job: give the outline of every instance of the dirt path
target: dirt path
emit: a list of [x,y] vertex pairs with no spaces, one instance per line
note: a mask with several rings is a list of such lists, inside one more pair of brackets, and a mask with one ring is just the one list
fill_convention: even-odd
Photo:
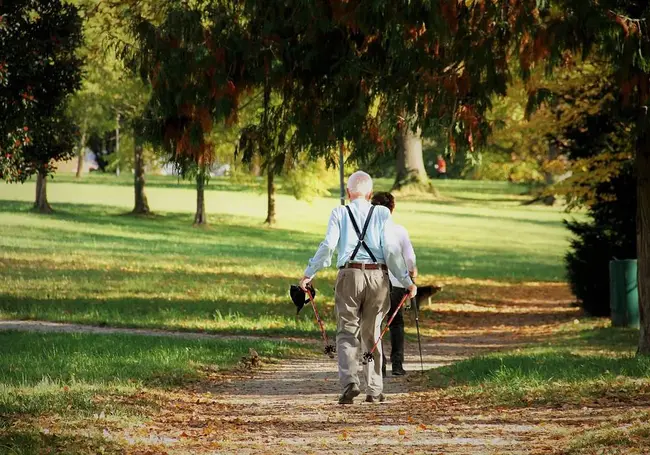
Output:
[[[434,391],[428,390],[420,373],[416,342],[407,342],[406,368],[411,373],[404,378],[387,377],[385,387],[389,400],[382,404],[363,403],[363,393],[351,407],[336,404],[338,390],[336,363],[324,357],[312,360],[296,360],[265,364],[260,369],[218,373],[197,384],[168,393],[146,390],[131,399],[156,404],[147,424],[128,429],[105,427],[104,436],[127,448],[127,453],[148,454],[158,453],[267,454],[291,453],[312,454],[370,453],[441,454],[532,454],[553,453],[561,442],[580,432],[587,421],[594,425],[607,420],[621,411],[617,408],[579,409],[502,409],[470,403],[436,399]],[[518,293],[512,288],[493,288],[489,300],[463,299],[442,302],[424,312],[424,368],[430,369],[479,353],[516,347],[542,338],[548,328],[577,317],[580,312],[570,307],[571,296],[565,286],[550,285]],[[133,333],[210,339],[219,335],[97,327],[22,321],[0,321],[0,329],[55,331],[89,331],[97,333]]]

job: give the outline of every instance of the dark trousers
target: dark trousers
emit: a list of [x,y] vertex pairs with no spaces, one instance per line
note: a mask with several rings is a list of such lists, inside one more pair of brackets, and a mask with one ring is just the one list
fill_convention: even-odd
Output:
[[[391,338],[391,352],[390,359],[393,366],[402,365],[404,361],[404,327],[403,306],[398,312],[389,327]],[[387,316],[390,318],[395,310],[399,305],[406,291],[401,287],[392,287],[390,297],[390,310]],[[384,366],[386,363],[386,359],[384,355]]]

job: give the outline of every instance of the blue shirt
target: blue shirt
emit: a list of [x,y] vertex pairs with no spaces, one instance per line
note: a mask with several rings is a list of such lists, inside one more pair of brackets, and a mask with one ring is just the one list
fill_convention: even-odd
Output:
[[[406,289],[413,284],[403,257],[398,237],[394,230],[394,226],[389,209],[382,206],[375,206],[373,214],[364,239],[366,243],[379,263],[386,264],[389,270]],[[343,267],[349,260],[358,243],[358,236],[355,231],[346,208],[340,206],[332,210],[324,240],[320,245],[314,257],[310,259],[309,264],[305,271],[303,276],[312,277],[321,269],[330,266],[334,250],[338,251],[337,268]],[[362,230],[371,207],[371,203],[361,197],[350,202],[349,206],[360,230]],[[361,245],[353,262],[368,263],[374,262],[363,246]]]

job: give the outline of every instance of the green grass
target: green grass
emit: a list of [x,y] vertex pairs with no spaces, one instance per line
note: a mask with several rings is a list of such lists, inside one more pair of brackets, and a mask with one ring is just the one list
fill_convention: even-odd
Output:
[[526,348],[471,358],[429,372],[429,379],[432,386],[441,389],[450,396],[477,397],[492,405],[520,406],[539,405],[580,405],[589,404],[601,398],[631,403],[641,398],[650,399],[650,358],[634,356],[634,351],[638,337],[638,330],[611,328],[584,329],[567,327],[565,331],[554,335],[554,340]]
[[0,333],[0,346],[12,346],[0,358],[0,415],[23,413],[33,414],[47,410],[63,411],[71,402],[76,410],[93,410],[92,396],[99,392],[134,390],[141,387],[155,387],[162,388],[178,386],[202,378],[208,372],[230,368],[240,362],[241,358],[249,355],[249,348],[254,348],[263,358],[277,358],[300,354],[304,355],[305,351],[299,344],[277,341],[208,339],[204,340],[192,340],[155,336],[112,334],[49,333],[36,333],[8,331]]
[[[296,282],[323,236],[329,213],[338,202],[333,198],[321,198],[309,203],[278,194],[278,226],[271,228],[264,227],[266,196],[254,191],[232,190],[227,179],[213,179],[207,198],[211,226],[199,229],[190,226],[196,195],[189,185],[178,185],[175,178],[156,177],[147,194],[157,216],[146,218],[123,216],[132,204],[131,178],[95,175],[84,178],[85,184],[71,183],[72,178],[59,176],[49,185],[50,201],[57,212],[50,217],[30,213],[33,185],[0,185],[0,318],[42,319],[97,324],[220,332],[316,335],[316,328],[308,313],[297,318],[288,297],[288,286]],[[461,200],[450,202],[399,200],[395,218],[409,229],[417,254],[422,281],[454,277],[508,281],[563,281],[564,273],[562,262],[568,235],[561,222],[565,215],[556,208],[526,207],[498,200],[503,197],[515,197],[523,188],[496,182],[439,182],[444,195],[469,192],[479,201]],[[319,301],[330,330],[334,329],[332,305],[335,270],[330,269],[318,275]],[[389,181],[380,181],[377,186],[388,185]]]

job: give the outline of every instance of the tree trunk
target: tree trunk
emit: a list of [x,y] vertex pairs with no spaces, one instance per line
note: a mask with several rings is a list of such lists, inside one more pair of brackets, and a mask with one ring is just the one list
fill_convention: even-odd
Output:
[[194,225],[203,225],[207,224],[207,217],[205,207],[204,189],[205,185],[205,170],[202,169],[197,176],[196,183],[197,181],[197,207],[195,216],[194,221]]
[[650,355],[650,134],[646,133],[639,138],[637,145],[636,163],[637,167],[637,247],[639,304],[640,308],[640,336],[638,350],[639,354]]
[[397,160],[396,167],[397,174],[395,182],[393,186],[393,190],[398,190],[406,186],[419,186],[425,188],[431,187],[425,167],[423,158],[421,134],[419,128],[416,133],[406,126],[401,129],[397,139]]
[[262,154],[266,157],[267,161],[266,169],[267,173],[267,216],[265,223],[272,226],[276,222],[275,213],[275,204],[274,167],[274,161],[272,158],[273,154],[277,151],[272,144],[270,136],[269,115],[271,91],[270,79],[267,72],[264,87],[263,112],[262,123],[264,127],[263,148]]
[[34,208],[37,212],[41,213],[46,214],[52,213],[52,209],[48,202],[47,197],[47,173],[43,170],[39,170],[37,175],[36,190],[36,194]]
[[256,153],[252,158],[249,164],[249,171],[251,175],[255,177],[259,177],[261,174],[261,160],[260,156]]
[[267,174],[267,192],[268,200],[267,213],[267,217],[265,221],[266,224],[271,225],[275,224],[276,220],[275,201],[275,194],[274,175],[273,170],[269,167]]
[[135,201],[135,206],[132,212],[134,214],[145,215],[150,213],[147,198],[145,192],[145,172],[143,160],[143,148],[137,137],[135,138],[134,157],[134,179]]
[[[547,163],[551,161],[556,159],[558,154],[556,145],[551,140],[548,146],[547,159]],[[545,186],[548,188],[552,187],[556,182],[555,175],[546,168],[544,171]],[[547,194],[543,196],[542,201],[545,205],[549,206],[553,206],[556,201],[556,197],[552,194]]]
[[[115,147],[114,151],[119,160],[120,146],[120,115],[119,111],[116,115],[115,139]],[[119,162],[118,160],[118,164],[116,168],[116,175],[119,176]],[[137,137],[133,138],[137,140]],[[137,149],[136,152],[137,154]]]
[[83,167],[85,155],[86,140],[87,122],[88,121],[84,120],[82,128],[81,138],[79,144],[78,156],[78,160],[76,174],[76,178],[80,178],[83,172]]

